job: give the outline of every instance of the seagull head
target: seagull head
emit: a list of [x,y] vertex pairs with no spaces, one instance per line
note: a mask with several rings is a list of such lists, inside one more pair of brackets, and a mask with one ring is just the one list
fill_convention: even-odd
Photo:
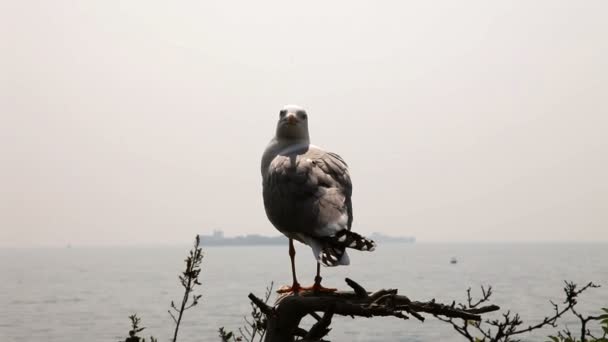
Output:
[[309,141],[308,123],[308,116],[304,108],[296,105],[288,105],[280,109],[276,132],[276,137],[281,140],[293,140],[300,141],[302,140]]

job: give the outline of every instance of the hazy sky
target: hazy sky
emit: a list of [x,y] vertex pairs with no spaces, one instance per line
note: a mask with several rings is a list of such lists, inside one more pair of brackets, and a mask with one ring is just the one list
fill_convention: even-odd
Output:
[[0,1],[0,246],[177,243],[188,243],[195,234],[222,228],[228,235],[248,233],[278,234],[265,217],[261,195],[260,156],[274,131],[280,107],[294,102],[308,108],[312,143],[341,154],[350,165],[354,186],[354,228],[361,233],[380,232],[415,236],[421,241],[608,240],[608,1],[243,1]]

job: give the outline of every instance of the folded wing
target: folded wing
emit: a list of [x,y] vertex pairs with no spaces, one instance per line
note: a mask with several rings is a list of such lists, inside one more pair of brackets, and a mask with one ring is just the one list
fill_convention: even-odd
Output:
[[352,197],[352,185],[346,162],[339,155],[310,146],[297,150],[288,151],[275,157],[270,164],[268,172],[264,180],[264,198],[267,215],[276,228],[288,236],[310,245],[316,258],[325,265],[332,266],[348,263],[348,257],[345,252],[345,248],[355,248],[361,250],[373,250],[375,244],[370,240],[350,231],[353,220]]

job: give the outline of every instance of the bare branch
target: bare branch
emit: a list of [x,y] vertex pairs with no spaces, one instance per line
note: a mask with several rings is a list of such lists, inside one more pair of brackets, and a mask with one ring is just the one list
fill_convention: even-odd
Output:
[[[197,234],[193,247],[189,252],[188,256],[185,260],[186,268],[178,278],[181,284],[184,288],[184,293],[179,309],[173,301],[171,303],[171,308],[178,314],[177,319],[169,309],[169,312],[175,323],[174,335],[172,341],[176,342],[180,325],[184,312],[197,304],[202,295],[194,295],[190,296],[196,286],[201,284],[198,278],[201,270],[200,266],[202,262],[203,256],[202,250],[200,247],[200,238]],[[188,305],[188,304],[191,299],[193,301]]]
[[[390,316],[402,319],[409,319],[408,315],[415,316],[419,321],[424,321],[423,313],[452,318],[459,318],[470,321],[481,321],[480,314],[493,311],[499,310],[498,306],[492,305],[468,310],[449,305],[437,303],[433,300],[428,302],[412,301],[407,297],[398,295],[396,289],[385,289],[369,294],[363,287],[348,278],[347,283],[355,291],[344,291],[329,293],[304,292],[297,295],[281,297],[274,308],[270,307],[254,295],[250,293],[249,297],[267,316],[268,320],[266,337],[265,341],[269,342],[282,341],[293,341],[297,331],[301,331],[299,325],[302,318],[308,315],[316,315],[318,320],[306,336],[305,340],[318,340],[327,334],[333,315],[360,317]],[[318,316],[317,312],[323,312],[323,317]]]

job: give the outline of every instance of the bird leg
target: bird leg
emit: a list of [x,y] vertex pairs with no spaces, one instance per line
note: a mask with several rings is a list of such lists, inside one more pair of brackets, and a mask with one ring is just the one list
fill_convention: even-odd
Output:
[[282,293],[280,294],[292,292],[293,293],[298,293],[301,289],[301,287],[297,281],[295,267],[295,255],[296,253],[293,242],[293,239],[289,239],[289,256],[290,254],[292,272],[293,282],[291,287],[285,286],[284,286],[278,290],[277,289],[277,293]]
[[315,277],[315,281],[312,289],[314,293],[315,292],[334,292],[338,290],[335,288],[326,288],[321,285],[322,278],[320,275],[320,264],[321,263],[317,262],[317,272]]
[[315,277],[315,281],[313,287],[316,288],[320,288],[321,286],[322,277],[320,275],[320,264],[321,263],[317,262],[317,272]]
[[314,285],[310,287],[302,287],[301,289],[305,291],[310,291],[318,293],[323,292],[334,292],[338,290],[335,288],[326,288],[321,285],[322,278],[320,275],[320,264],[321,263],[317,262],[317,272],[315,278]]

